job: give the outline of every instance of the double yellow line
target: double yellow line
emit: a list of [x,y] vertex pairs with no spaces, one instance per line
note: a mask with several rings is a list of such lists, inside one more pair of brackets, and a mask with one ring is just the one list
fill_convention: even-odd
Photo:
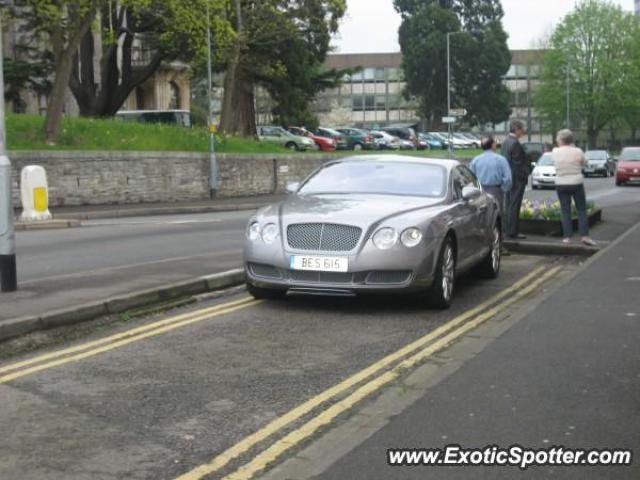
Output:
[[432,355],[477,326],[500,313],[541,286],[560,271],[560,267],[555,267],[545,272],[546,267],[539,267],[534,270],[505,290],[426,335],[301,404],[256,432],[248,436],[208,462],[180,476],[177,480],[197,480],[218,471],[268,438],[327,402],[355,387],[376,374],[377,376],[357,388],[352,393],[318,414],[310,420],[274,443],[247,463],[224,479],[229,480],[249,480],[288,450],[310,436],[319,428],[330,423],[336,417],[398,377],[403,369],[416,365]]
[[172,317],[161,321],[155,322],[117,334],[113,335],[65,349],[38,356],[31,359],[0,367],[0,384],[6,383],[19,378],[59,366],[74,362],[119,348],[146,338],[155,336],[192,324],[256,305],[261,302],[248,297],[236,301],[230,302]]

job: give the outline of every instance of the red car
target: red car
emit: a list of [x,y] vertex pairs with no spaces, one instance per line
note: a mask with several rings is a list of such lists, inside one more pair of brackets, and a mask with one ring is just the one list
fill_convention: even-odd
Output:
[[616,168],[616,185],[620,186],[629,183],[640,183],[640,147],[629,147],[624,148],[618,160]]
[[316,135],[302,127],[290,127],[286,130],[295,135],[311,138],[314,141],[321,151],[335,151],[337,147],[337,143],[335,139],[320,136]]

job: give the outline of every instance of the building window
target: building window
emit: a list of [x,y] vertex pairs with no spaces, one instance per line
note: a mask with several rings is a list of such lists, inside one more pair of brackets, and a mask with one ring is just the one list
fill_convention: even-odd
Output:
[[364,71],[364,78],[365,82],[375,81],[375,69],[373,68],[365,68]]
[[361,95],[357,95],[352,98],[352,110],[355,111],[363,111],[364,109],[364,97]]
[[375,98],[375,109],[378,110],[385,110],[386,108],[386,96],[382,95],[377,95]]
[[376,68],[375,71],[375,80],[378,82],[384,82],[386,77],[384,68]]
[[364,99],[365,105],[365,109],[368,111],[375,110],[375,96],[373,95],[365,95]]
[[172,81],[169,86],[170,94],[169,100],[169,104],[168,109],[181,109],[180,94],[180,88],[176,83]]

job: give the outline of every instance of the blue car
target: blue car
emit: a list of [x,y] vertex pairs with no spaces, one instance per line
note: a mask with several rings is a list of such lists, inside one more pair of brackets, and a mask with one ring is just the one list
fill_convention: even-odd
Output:
[[443,141],[437,137],[428,133],[419,133],[418,136],[420,140],[424,141],[428,144],[430,149],[446,149],[447,147]]

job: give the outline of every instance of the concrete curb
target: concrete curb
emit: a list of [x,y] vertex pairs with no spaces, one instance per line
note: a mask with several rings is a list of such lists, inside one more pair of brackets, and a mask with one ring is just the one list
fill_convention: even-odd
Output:
[[578,244],[571,244],[567,245],[559,243],[528,241],[505,241],[504,246],[510,251],[516,253],[536,255],[550,255],[573,256],[579,256],[588,257],[592,256],[600,251],[600,247],[590,247]]
[[242,284],[245,280],[244,270],[236,269],[177,283],[109,298],[102,301],[80,305],[70,308],[53,311],[37,316],[22,317],[0,322],[0,342],[30,333],[66,325],[72,325],[110,314],[118,314],[129,310],[176,299],[224,289]]
[[38,222],[21,222],[19,221],[15,223],[15,230],[17,231],[40,230],[57,229],[77,227],[81,226],[80,220],[75,219],[53,219],[55,220],[50,220]]

